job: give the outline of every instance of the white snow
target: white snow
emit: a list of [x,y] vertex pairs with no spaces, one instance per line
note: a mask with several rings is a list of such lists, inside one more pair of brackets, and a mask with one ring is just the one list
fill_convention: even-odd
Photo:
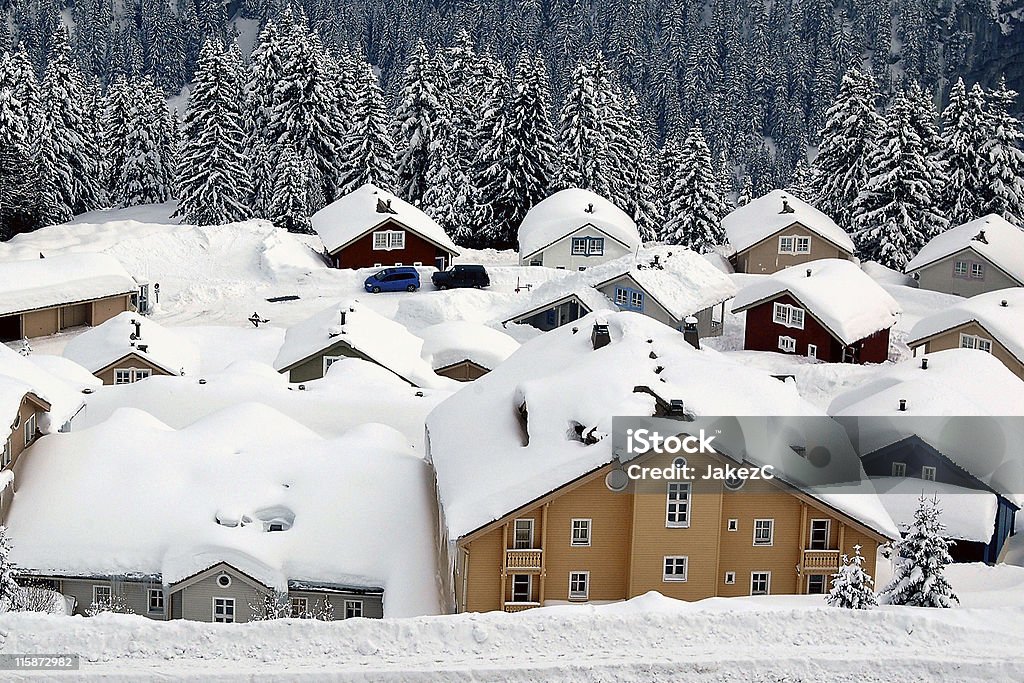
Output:
[[838,339],[845,344],[850,345],[881,330],[888,329],[897,323],[901,308],[894,298],[852,262],[840,259],[822,259],[786,268],[768,277],[760,278],[743,288],[735,297],[732,310],[738,312],[787,292],[805,306],[809,314],[816,318]]
[[[733,253],[741,252],[798,222],[804,227],[847,252],[854,253],[853,241],[830,217],[794,195],[783,190],[773,190],[768,193],[731,212],[723,218],[722,225]],[[793,211],[783,213],[783,199]]]
[[[377,313],[357,300],[349,300],[329,307],[308,319],[289,328],[286,333],[284,342],[274,362],[274,367],[283,370],[342,341],[417,387],[441,388],[454,387],[453,381],[435,374],[432,367],[421,356],[423,340],[409,332],[405,327]],[[342,314],[346,322],[341,323]]]
[[985,293],[960,301],[946,309],[922,319],[910,330],[908,343],[913,347],[920,344],[924,339],[970,322],[975,322],[981,326],[1020,361],[1024,363],[1024,288],[1008,288]]
[[567,188],[544,199],[529,210],[519,227],[518,236],[520,255],[526,258],[583,227],[590,225],[632,250],[641,244],[641,239],[635,222],[621,209],[607,199],[593,192],[578,188]]
[[136,282],[114,258],[100,254],[77,254],[72,255],[57,255],[29,260],[0,262],[0,315],[6,315],[48,307],[131,293],[136,290]]
[[[2,426],[0,430],[0,442],[6,441],[9,435],[9,430],[17,416],[22,402],[27,393],[35,393],[30,385],[13,378],[0,375],[0,419]],[[45,400],[43,396],[38,397]]]
[[[352,242],[388,219],[394,219],[433,243],[457,255],[459,250],[444,230],[431,218],[422,211],[393,194],[368,183],[316,212],[312,217],[312,223],[328,252],[332,253]],[[378,202],[389,203],[393,213],[377,211]]]
[[38,353],[33,353],[26,357],[35,365],[47,373],[61,380],[74,390],[81,391],[88,389],[93,390],[102,385],[102,381],[85,368],[71,360],[57,355]]
[[871,483],[879,494],[879,498],[895,522],[904,530],[912,524],[921,496],[938,499],[941,512],[941,521],[946,527],[945,537],[955,539],[987,543],[991,540],[994,532],[998,501],[996,495],[990,492],[910,477],[871,477]]
[[[905,270],[909,273],[922,268],[969,247],[1024,286],[1024,231],[1011,224],[999,215],[990,214],[945,231],[933,238],[907,263]],[[976,239],[984,231],[984,241]]]
[[[19,489],[8,517],[15,565],[42,574],[159,573],[168,585],[224,559],[272,588],[285,589],[288,579],[385,588],[385,613],[393,617],[435,613],[439,609],[429,468],[404,445],[404,438],[385,427],[360,427],[336,439],[324,440],[305,427],[264,405],[249,403],[228,408],[177,431],[144,412],[130,408],[120,410],[98,427],[42,439],[19,471]],[[292,527],[284,531],[268,532],[258,520],[284,512],[295,515]],[[254,523],[232,527],[216,523],[221,519],[249,517]]]
[[421,353],[424,359],[428,361],[435,370],[467,360],[487,369],[492,369],[502,362],[521,345],[507,334],[482,324],[465,321],[449,321],[421,329],[418,334],[424,341]]
[[4,345],[0,344],[0,376],[6,376],[31,389],[37,395],[51,404],[51,410],[41,415],[38,422],[39,430],[45,434],[58,431],[64,423],[76,416],[84,405],[83,395],[68,383],[51,374],[35,363]]
[[[164,327],[151,319],[133,312],[124,312],[99,325],[88,329],[75,337],[65,346],[64,356],[93,372],[99,371],[132,352],[171,374],[195,375],[200,368],[200,356],[198,348],[186,337],[173,328]],[[141,335],[135,340],[130,338],[136,334],[136,322]]]

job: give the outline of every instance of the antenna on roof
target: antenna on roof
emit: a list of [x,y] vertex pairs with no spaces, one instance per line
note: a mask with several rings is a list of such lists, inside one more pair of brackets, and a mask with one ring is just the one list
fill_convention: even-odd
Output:
[[261,318],[258,313],[254,311],[254,313],[248,319],[254,326],[254,328],[258,328],[260,324],[264,324],[269,322],[269,320]]
[[391,199],[385,200],[379,198],[377,200],[376,211],[377,213],[394,214],[398,214],[391,206]]
[[42,252],[39,253],[39,258],[42,259],[44,259],[45,258]]

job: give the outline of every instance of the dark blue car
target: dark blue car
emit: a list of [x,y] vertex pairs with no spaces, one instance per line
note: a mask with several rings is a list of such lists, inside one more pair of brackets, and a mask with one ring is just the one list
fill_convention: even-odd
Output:
[[384,269],[372,275],[365,280],[364,285],[367,292],[376,293],[392,291],[404,291],[413,292],[420,288],[420,280],[418,271],[412,267],[394,267]]

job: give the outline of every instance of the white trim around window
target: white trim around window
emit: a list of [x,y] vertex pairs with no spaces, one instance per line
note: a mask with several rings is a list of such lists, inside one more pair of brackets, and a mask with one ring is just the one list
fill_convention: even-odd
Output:
[[934,466],[922,466],[921,477],[923,480],[930,481],[936,481],[937,468]]
[[686,582],[688,571],[688,556],[665,556],[663,559],[663,582]]
[[991,354],[992,348],[992,344],[991,340],[975,335],[960,333],[960,348],[974,349],[986,352]]
[[589,599],[589,571],[573,571],[569,573],[569,582],[568,599],[572,601],[584,601]]
[[673,528],[688,528],[690,524],[690,504],[691,482],[669,482],[667,486],[666,501],[666,527]]
[[591,544],[591,537],[592,519],[586,518],[575,518],[571,520],[571,530],[570,545],[574,547],[589,547]]
[[363,610],[364,604],[362,600],[344,600],[344,619],[353,618],[359,618],[363,616]]
[[33,412],[26,421],[24,425],[24,446],[27,447],[31,445],[34,441],[37,429],[37,415]]
[[724,583],[728,585],[732,585],[736,583],[736,572],[732,571],[726,571],[724,577]]
[[896,477],[906,477],[906,463],[902,462],[893,462],[891,476]]
[[164,592],[162,588],[149,588],[147,595],[147,604],[149,613],[164,613],[165,609],[165,605]]
[[752,571],[750,583],[750,595],[771,595],[771,571]]
[[804,329],[805,315],[804,309],[798,306],[777,302],[773,302],[773,321],[774,323],[797,329]]
[[796,340],[795,338],[783,335],[778,337],[778,346],[781,351],[788,353],[794,353],[796,350]]
[[234,623],[236,614],[235,607],[235,599],[231,598],[214,596],[212,599],[212,617],[213,623]]
[[768,518],[754,519],[753,530],[753,546],[772,546],[774,538],[774,519]]
[[387,251],[400,249],[404,249],[406,244],[406,230],[381,230],[373,233],[373,238],[372,250],[385,250]]
[[[112,587],[108,585],[93,585],[93,604],[99,604],[102,602],[108,603],[112,600],[113,594]],[[101,598],[99,593],[104,593],[105,597]]]

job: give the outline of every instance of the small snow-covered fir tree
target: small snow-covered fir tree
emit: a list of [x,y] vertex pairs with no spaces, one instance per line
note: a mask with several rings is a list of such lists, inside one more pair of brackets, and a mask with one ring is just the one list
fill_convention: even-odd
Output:
[[989,134],[981,150],[987,173],[987,181],[983,199],[982,214],[992,213],[1000,215],[1008,221],[1020,227],[1024,227],[1024,129],[1021,122],[1009,113],[1018,94],[1006,86],[1006,80],[1002,77],[997,88],[989,94]]
[[753,200],[753,190],[751,177],[745,173],[742,179],[740,188],[736,203],[738,207],[744,206]]
[[439,93],[439,75],[435,70],[436,63],[431,58],[423,42],[418,41],[406,70],[401,94],[395,115],[400,137],[397,153],[397,189],[400,196],[416,206],[420,203],[428,187],[428,175],[432,160],[437,148],[435,129],[440,117],[444,116]]
[[863,567],[864,558],[861,554],[861,545],[854,545],[854,555],[851,559],[846,553],[842,557],[842,565],[839,570],[832,578],[832,587],[826,599],[828,605],[850,609],[869,609],[878,604],[873,588],[873,579]]
[[39,225],[37,166],[33,156],[34,136],[32,106],[24,98],[35,90],[34,76],[29,66],[27,71],[23,68],[24,52],[20,51],[12,55],[0,54],[0,240],[8,239],[15,234],[34,229]]
[[279,157],[279,166],[273,193],[268,208],[268,216],[276,226],[295,233],[311,233],[312,229],[310,224],[308,199],[310,168],[309,162],[302,158],[296,150],[288,148]]
[[0,525],[0,607],[12,609],[17,607],[18,594],[20,589],[14,577],[13,565],[10,560],[11,544],[6,526]]
[[944,608],[951,607],[953,602],[959,602],[944,574],[944,568],[953,561],[948,549],[954,542],[944,538],[945,525],[941,521],[941,510],[936,498],[929,499],[922,495],[912,524],[895,546],[894,575],[891,581],[879,594],[879,602],[883,604]]
[[721,226],[723,203],[718,193],[718,178],[708,146],[705,140],[699,123],[695,123],[682,146],[678,174],[674,181],[669,198],[668,215],[661,238],[665,243],[682,245],[701,253],[709,253],[713,246],[724,243],[725,239]]

